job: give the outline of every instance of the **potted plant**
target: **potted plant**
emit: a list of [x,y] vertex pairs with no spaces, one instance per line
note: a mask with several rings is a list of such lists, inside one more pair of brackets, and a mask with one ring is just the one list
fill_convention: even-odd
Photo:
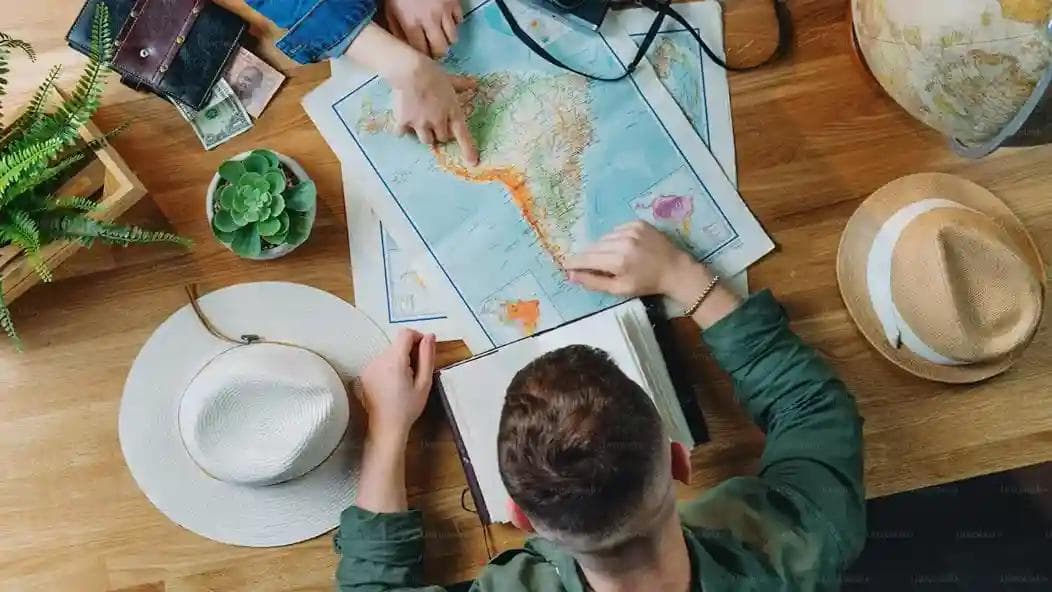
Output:
[[[113,53],[106,5],[100,2],[93,18],[91,50],[88,63],[73,92],[67,96],[54,89],[60,68],[54,67],[21,114],[8,123],[0,109],[0,326],[20,350],[21,346],[4,298],[10,301],[38,281],[51,281],[51,269],[71,255],[78,248],[100,242],[123,245],[164,241],[188,246],[190,241],[174,235],[111,222],[145,194],[144,188],[106,142],[108,135],[101,134],[89,121],[98,107]],[[31,45],[0,32],[0,98],[5,94],[5,76],[12,50],[18,50],[35,60]]]
[[235,253],[246,259],[263,260],[275,259],[291,252],[308,238],[316,216],[316,186],[299,164],[290,158],[270,150],[256,150],[241,154],[223,163],[209,186],[206,201],[207,214],[216,238]]

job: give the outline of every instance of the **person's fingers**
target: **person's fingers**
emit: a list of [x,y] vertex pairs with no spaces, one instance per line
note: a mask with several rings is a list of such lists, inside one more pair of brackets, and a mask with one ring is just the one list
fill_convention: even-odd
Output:
[[451,121],[451,131],[457,142],[461,150],[464,160],[471,165],[477,165],[480,159],[480,155],[476,144],[471,134],[465,119],[462,117],[457,117]]
[[569,280],[589,290],[609,293],[617,295],[624,292],[621,279],[598,273],[587,271],[571,271],[568,275]]
[[430,50],[430,54],[433,58],[438,59],[444,57],[448,51],[449,45],[444,31],[440,23],[431,23],[426,26],[425,31]]
[[562,264],[567,271],[588,271],[599,272],[610,275],[615,275],[623,270],[625,260],[623,255],[616,252],[589,250],[582,253],[567,257]]
[[430,390],[431,382],[435,367],[435,336],[432,334],[428,334],[417,344],[417,364],[415,370],[415,386],[420,391],[425,391]]
[[435,138],[438,143],[445,143],[451,140],[452,136],[448,119],[434,127]]
[[426,55],[430,53],[428,42],[423,28],[419,26],[412,26],[404,30],[404,33],[407,41],[411,47]]
[[403,41],[407,41],[406,34],[400,22],[395,18],[389,15],[388,20],[388,28],[390,33],[395,37]]
[[441,25],[449,46],[454,45],[458,39],[457,25],[452,14],[448,14],[443,16]]
[[400,359],[409,360],[413,350],[423,337],[423,335],[416,331],[402,328],[396,336],[391,346],[392,351],[396,352]]
[[435,145],[435,138],[434,133],[430,126],[426,125],[418,125],[415,130],[418,138],[420,142],[428,146]]
[[477,88],[477,82],[471,77],[456,75],[451,75],[450,77],[453,88],[456,92],[460,92]]
[[455,24],[460,24],[463,20],[464,16],[462,8],[459,2],[454,4],[452,14]]

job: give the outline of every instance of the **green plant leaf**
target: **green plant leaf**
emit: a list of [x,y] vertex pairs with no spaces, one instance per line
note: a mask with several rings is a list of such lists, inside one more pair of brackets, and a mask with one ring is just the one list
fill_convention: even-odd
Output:
[[285,211],[286,206],[285,201],[281,194],[273,194],[271,197],[271,216],[276,217]]
[[267,160],[269,169],[278,169],[280,161],[277,156],[273,151],[265,149],[259,149],[252,152],[252,155],[257,155],[261,156]]
[[246,171],[256,173],[261,175],[270,169],[270,162],[266,157],[254,152],[247,157],[242,161]]
[[242,212],[246,212],[254,201],[252,195],[253,189],[249,187],[241,187],[233,198],[231,211]]
[[235,209],[230,211],[231,216],[233,221],[239,228],[248,225],[249,221],[245,217],[244,213]]
[[238,194],[237,188],[233,185],[228,184],[223,187],[219,194],[219,204],[221,208],[229,211],[234,209],[234,204],[237,198]]
[[262,176],[257,179],[253,179],[250,186],[261,194],[269,193],[271,186],[269,182]]
[[271,218],[258,223],[257,227],[261,236],[266,237],[272,236],[280,232],[282,225],[280,220],[276,218]]
[[253,186],[258,180],[262,180],[264,176],[260,173],[251,171],[246,171],[246,173],[241,176],[238,181],[238,185],[239,187]]
[[277,217],[281,224],[281,228],[278,234],[284,235],[288,232],[290,225],[290,217],[288,211],[284,211],[279,215]]
[[311,228],[311,222],[307,215],[300,213],[291,213],[289,216],[289,227],[286,242],[292,245],[299,245],[306,241],[310,234]]
[[229,160],[219,166],[218,173],[221,178],[232,184],[237,184],[240,178],[246,171],[246,167],[241,161]]
[[16,351],[22,351],[22,344],[15,329],[11,316],[3,297],[3,293],[2,284],[0,284],[0,326],[15,346]]
[[309,180],[300,183],[291,189],[285,196],[285,208],[299,212],[307,212],[313,209],[316,204],[316,187],[313,181]]
[[213,227],[213,232],[215,237],[221,242],[225,244],[230,245],[233,241],[236,236],[236,232],[223,232]]
[[221,210],[216,213],[213,219],[213,226],[218,230],[222,232],[233,232],[240,228],[242,225],[237,224],[229,211],[225,210]]
[[269,184],[269,192],[273,194],[280,194],[286,189],[286,180],[284,174],[278,170],[273,170],[267,172],[264,176]]
[[248,223],[257,222],[260,218],[260,214],[258,209],[250,209],[243,213],[244,218]]
[[259,256],[262,251],[262,246],[260,236],[255,223],[242,228],[237,231],[231,244],[231,248],[239,255],[243,257],[254,258]]
[[268,243],[276,246],[280,246],[286,244],[287,237],[287,233],[280,233],[280,232],[272,236],[265,236],[261,238]]

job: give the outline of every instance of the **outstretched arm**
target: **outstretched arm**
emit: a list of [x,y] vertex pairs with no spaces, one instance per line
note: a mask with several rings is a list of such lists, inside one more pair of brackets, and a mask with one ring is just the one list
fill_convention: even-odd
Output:
[[341,592],[402,590],[437,591],[441,588],[422,586],[423,530],[420,512],[408,511],[405,482],[405,452],[410,428],[423,411],[431,385],[434,368],[435,337],[404,330],[383,354],[371,363],[362,376],[362,402],[368,417],[356,503],[343,513],[335,541],[340,557],[336,578]]
[[[790,330],[785,312],[769,292],[757,293],[744,302],[718,285],[693,315],[717,361],[731,375],[739,401],[767,436],[758,479],[733,480],[714,490],[756,502],[749,507],[757,517],[754,525],[768,530],[760,546],[774,548],[778,540],[793,541],[802,557],[813,551],[813,559],[775,568],[808,573],[806,577],[833,578],[861,552],[865,531],[861,421],[851,394],[817,353]],[[570,279],[592,288],[623,295],[664,294],[689,307],[712,280],[711,272],[671,244],[659,231],[640,221],[620,228],[580,255],[567,259]],[[801,572],[790,575],[799,580]]]

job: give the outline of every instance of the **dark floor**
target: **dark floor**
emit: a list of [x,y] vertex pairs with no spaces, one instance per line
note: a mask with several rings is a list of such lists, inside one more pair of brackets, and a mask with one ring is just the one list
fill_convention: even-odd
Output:
[[868,503],[869,536],[864,553],[846,576],[843,591],[1052,591],[1052,462],[873,500]]

